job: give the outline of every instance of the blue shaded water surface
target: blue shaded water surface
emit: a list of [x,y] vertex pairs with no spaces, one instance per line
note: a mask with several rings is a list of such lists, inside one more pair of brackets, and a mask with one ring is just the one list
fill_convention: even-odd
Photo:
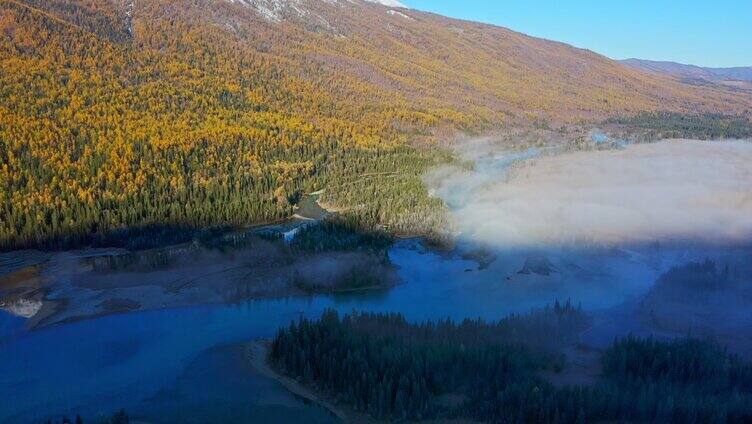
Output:
[[601,257],[590,263],[570,264],[567,258],[552,258],[559,269],[588,267],[591,271],[570,276],[546,277],[540,281],[516,276],[526,256],[511,254],[501,255],[487,268],[453,254],[426,251],[416,240],[400,241],[389,252],[403,283],[389,290],[344,295],[250,301],[237,304],[188,307],[111,315],[29,331],[24,328],[24,320],[3,313],[0,320],[0,422],[34,422],[66,416],[102,417],[123,408],[133,417],[150,422],[329,422],[335,419],[319,406],[305,404],[274,381],[260,375],[251,369],[244,355],[244,343],[257,338],[272,338],[279,328],[302,316],[316,318],[327,308],[335,308],[342,312],[358,310],[400,312],[413,321],[450,317],[456,319],[480,317],[493,320],[549,304],[557,299],[573,299],[590,308],[609,307],[644,292],[666,266],[649,266],[618,255],[614,258]]

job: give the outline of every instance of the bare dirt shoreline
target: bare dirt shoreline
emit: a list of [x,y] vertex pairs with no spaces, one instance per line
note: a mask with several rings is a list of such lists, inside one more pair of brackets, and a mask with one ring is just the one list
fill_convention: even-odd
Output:
[[[76,251],[45,254],[44,260],[6,274],[0,273],[0,307],[15,315],[29,318],[26,325],[31,329],[112,314],[197,305],[236,303],[250,300],[333,294],[385,289],[400,283],[395,267],[378,254],[366,252],[333,252],[290,254],[282,244],[259,240],[246,247],[230,251],[182,246],[176,246],[150,251],[130,252]],[[384,284],[349,286],[352,276],[364,276]],[[13,251],[3,257],[14,259]]]
[[249,361],[253,368],[265,377],[275,380],[292,393],[326,409],[340,420],[344,422],[353,422],[348,414],[342,409],[320,397],[312,391],[303,386],[293,379],[280,374],[273,369],[269,364],[267,359],[271,341],[267,340],[256,340],[246,344],[246,350]]

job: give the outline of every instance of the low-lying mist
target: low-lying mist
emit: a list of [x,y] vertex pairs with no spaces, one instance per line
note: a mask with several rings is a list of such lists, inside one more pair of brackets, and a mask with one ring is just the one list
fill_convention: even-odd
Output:
[[[492,311],[510,303],[534,306],[557,299],[570,298],[598,316],[594,328],[583,334],[583,342],[599,348],[628,333],[647,335],[692,335],[714,338],[739,352],[752,356],[752,332],[739,331],[752,325],[752,265],[752,143],[741,141],[706,142],[682,140],[627,146],[619,149],[566,153],[543,149],[507,153],[488,140],[479,140],[463,147],[459,154],[468,162],[465,167],[444,167],[424,177],[433,194],[443,199],[454,213],[459,253],[482,264],[477,271],[461,277],[478,295],[467,301],[473,310]],[[688,284],[701,278],[705,284]]]
[[722,243],[747,243],[752,231],[752,143],[743,141],[705,142],[681,140],[630,146],[620,150],[590,151],[540,157],[523,161],[517,159],[538,156],[538,150],[510,154],[495,150],[491,142],[481,141],[466,146],[460,154],[474,163],[474,169],[446,168],[437,170],[426,177],[427,183],[453,210],[458,228],[464,237],[502,248],[549,247],[588,244],[606,246],[677,242]]

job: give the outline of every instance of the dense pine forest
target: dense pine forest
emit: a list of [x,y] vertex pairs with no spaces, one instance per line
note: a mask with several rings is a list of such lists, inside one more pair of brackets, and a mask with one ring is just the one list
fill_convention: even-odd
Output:
[[630,337],[613,343],[602,355],[603,371],[600,381],[592,386],[574,387],[555,387],[540,376],[543,369],[561,370],[567,366],[566,359],[556,354],[557,348],[574,341],[588,319],[577,307],[557,304],[553,307],[493,323],[480,321],[408,323],[401,315],[364,313],[340,317],[335,311],[328,311],[317,321],[302,320],[279,331],[268,358],[275,367],[333,399],[377,418],[395,420],[417,420],[437,418],[457,418],[481,421],[518,423],[651,422],[695,423],[718,422],[740,423],[752,421],[752,364],[741,360],[712,343],[690,339],[663,341]]
[[[419,177],[427,167],[449,160],[447,153],[415,149],[402,143],[403,137],[389,127],[400,118],[400,108],[367,111],[348,106],[350,99],[336,100],[314,84],[282,75],[279,64],[259,53],[223,51],[224,35],[213,30],[165,20],[150,21],[150,38],[139,39],[139,46],[113,43],[124,36],[111,21],[91,22],[75,13],[89,9],[70,6],[74,22],[88,22],[91,31],[23,3],[3,0],[0,45],[0,205],[0,248],[8,249],[28,246],[61,247],[89,243],[114,232],[159,226],[173,230],[271,221],[291,215],[299,194],[326,188],[325,201],[348,206],[353,219],[387,224],[396,232],[418,232],[432,224],[419,217],[431,216],[427,211],[436,209],[437,201],[429,199]],[[406,118],[415,130],[438,118],[418,113]]]
[[634,116],[609,119],[606,124],[615,124],[629,134],[626,138],[636,137],[642,141],[653,141],[668,138],[681,138],[707,140],[720,139],[743,139],[752,137],[752,115],[747,114],[737,115],[727,115],[715,113],[697,114],[686,114],[666,112],[644,112]]

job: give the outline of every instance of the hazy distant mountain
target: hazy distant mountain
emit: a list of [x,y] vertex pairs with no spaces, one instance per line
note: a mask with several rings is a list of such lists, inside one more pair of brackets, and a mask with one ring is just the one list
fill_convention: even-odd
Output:
[[667,61],[656,61],[636,59],[627,59],[620,62],[639,70],[665,74],[680,78],[689,79],[700,79],[715,82],[743,82],[752,83],[752,66],[748,67],[714,68],[683,64]]

